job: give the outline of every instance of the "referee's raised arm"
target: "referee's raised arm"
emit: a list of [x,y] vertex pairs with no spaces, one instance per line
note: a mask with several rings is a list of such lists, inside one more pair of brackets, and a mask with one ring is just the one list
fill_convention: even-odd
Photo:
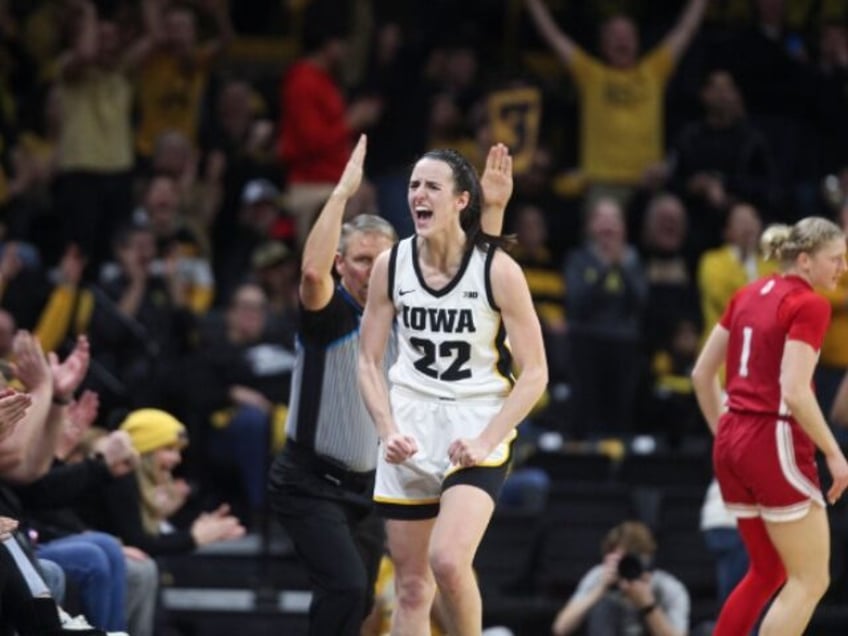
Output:
[[361,184],[367,140],[365,135],[361,135],[333,192],[323,207],[307,237],[303,251],[299,295],[300,300],[305,310],[316,311],[326,307],[333,295],[334,283],[332,272],[342,227],[345,207],[347,202],[356,192]]

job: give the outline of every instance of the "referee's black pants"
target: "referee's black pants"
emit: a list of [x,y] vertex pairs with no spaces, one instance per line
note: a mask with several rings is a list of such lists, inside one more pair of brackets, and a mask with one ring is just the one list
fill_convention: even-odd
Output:
[[374,587],[384,547],[384,532],[382,519],[377,516],[370,501],[371,486],[358,493],[347,492],[331,485],[283,459],[272,468],[270,500],[274,513],[293,541],[295,549],[307,571],[313,588],[313,595],[309,613],[309,636],[359,636],[362,623],[373,605]]

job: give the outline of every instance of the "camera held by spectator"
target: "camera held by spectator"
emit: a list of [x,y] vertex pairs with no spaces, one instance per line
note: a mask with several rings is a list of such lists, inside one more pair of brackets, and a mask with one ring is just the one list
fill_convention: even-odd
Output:
[[682,583],[671,574],[653,566],[653,558],[658,546],[649,528],[640,521],[626,521],[612,528],[601,542],[602,561],[587,572],[580,581],[573,595],[558,613],[552,627],[553,635],[562,636],[579,632],[591,636],[646,635],[660,633],[682,636],[688,628],[690,607],[689,595]]
[[640,579],[644,573],[651,568],[645,563],[648,559],[637,554],[631,553],[624,553],[618,562],[617,568],[617,572],[619,579],[623,579],[627,581],[632,581]]

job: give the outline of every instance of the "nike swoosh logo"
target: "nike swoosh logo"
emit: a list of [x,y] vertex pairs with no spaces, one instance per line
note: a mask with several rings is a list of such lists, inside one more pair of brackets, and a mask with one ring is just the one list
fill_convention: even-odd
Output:
[[399,290],[399,296],[402,296],[412,292],[416,290],[415,289],[411,289],[409,290]]

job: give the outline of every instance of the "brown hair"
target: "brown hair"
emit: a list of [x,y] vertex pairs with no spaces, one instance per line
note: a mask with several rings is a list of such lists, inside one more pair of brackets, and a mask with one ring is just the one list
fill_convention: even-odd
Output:
[[611,529],[600,543],[603,556],[618,549],[623,549],[625,552],[651,556],[656,552],[656,542],[648,526],[638,521],[626,521]]

